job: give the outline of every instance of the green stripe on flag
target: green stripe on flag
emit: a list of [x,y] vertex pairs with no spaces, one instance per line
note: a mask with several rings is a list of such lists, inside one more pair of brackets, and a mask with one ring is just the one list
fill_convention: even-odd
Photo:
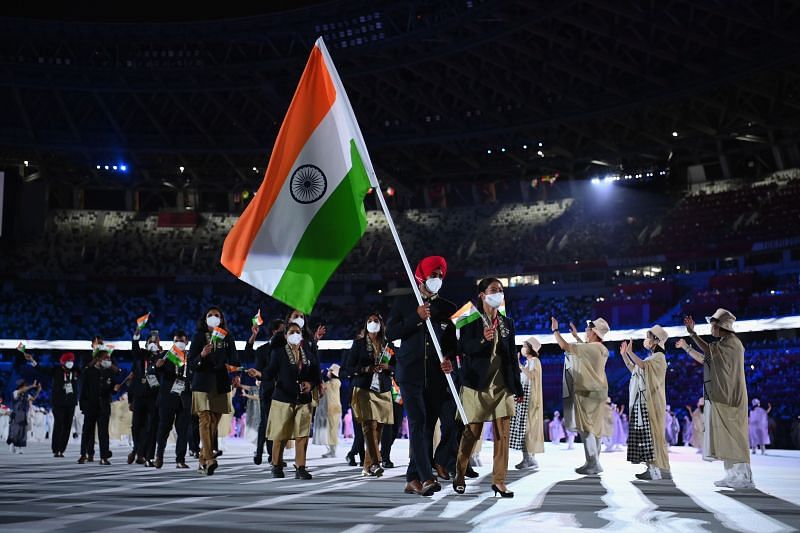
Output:
[[480,318],[480,313],[476,312],[464,317],[460,318],[455,325],[456,329],[460,329],[470,323]]
[[364,202],[364,198],[371,185],[360,155],[353,140],[350,141],[352,166],[343,180],[316,214],[306,229],[281,279],[273,292],[273,297],[305,313],[310,313],[320,293],[331,276],[364,234],[367,224]]

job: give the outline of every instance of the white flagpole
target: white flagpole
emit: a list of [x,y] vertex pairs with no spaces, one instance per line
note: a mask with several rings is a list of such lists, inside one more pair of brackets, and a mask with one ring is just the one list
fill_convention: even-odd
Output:
[[[371,180],[374,186],[375,191],[402,260],[408,278],[419,305],[423,305],[422,296],[420,292],[395,226],[381,190],[380,183],[374,173]],[[468,424],[468,420],[451,375],[446,373],[445,376],[447,381],[463,423]],[[443,362],[444,360],[440,344],[433,325],[429,317],[425,322],[440,361]]]

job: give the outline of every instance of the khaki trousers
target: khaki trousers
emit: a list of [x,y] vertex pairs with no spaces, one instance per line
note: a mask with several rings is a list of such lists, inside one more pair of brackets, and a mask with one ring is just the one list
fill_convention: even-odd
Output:
[[216,461],[213,454],[215,444],[217,440],[218,426],[221,417],[221,413],[217,413],[210,411],[201,411],[198,416],[199,420],[199,428],[200,438],[202,445],[201,453],[199,461],[201,465],[205,465],[210,464]]
[[[295,438],[295,465],[298,467],[306,467],[306,460],[308,441],[308,437]],[[280,465],[283,461],[283,451],[287,446],[288,440],[282,441],[274,441],[272,455],[274,466]]]
[[[510,417],[504,417],[492,421],[494,444],[492,479],[493,484],[505,484],[508,467],[510,428]],[[480,439],[483,423],[470,423],[465,426],[458,450],[456,481],[463,481],[468,464],[475,445]]]
[[369,471],[370,467],[374,464],[379,465],[382,461],[379,449],[383,425],[376,421],[372,420],[362,422],[362,429],[364,437],[365,452],[365,456],[363,468],[365,471]]

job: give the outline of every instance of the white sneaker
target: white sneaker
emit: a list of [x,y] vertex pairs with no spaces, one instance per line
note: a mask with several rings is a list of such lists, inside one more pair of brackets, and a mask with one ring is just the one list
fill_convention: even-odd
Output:
[[714,482],[714,485],[718,487],[728,487],[728,479],[727,477],[720,480]]

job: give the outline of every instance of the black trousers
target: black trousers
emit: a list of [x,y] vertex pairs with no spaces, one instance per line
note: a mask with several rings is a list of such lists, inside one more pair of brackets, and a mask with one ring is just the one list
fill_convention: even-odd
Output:
[[[448,410],[445,405],[450,394],[447,386],[438,387],[433,385],[426,387],[421,383],[405,382],[399,384],[409,422],[410,460],[406,475],[406,481],[418,480],[422,482],[432,478],[433,446],[433,438],[436,421],[442,417],[447,418]],[[449,429],[448,424],[453,421],[454,414],[450,414],[450,420],[442,420],[442,430],[443,434]],[[449,452],[447,447],[441,447],[439,460],[450,461],[445,455]]]
[[403,416],[403,406],[393,402],[394,425],[384,425],[381,438],[381,456],[383,461],[391,461],[390,457],[392,446],[402,426]]
[[265,444],[266,442],[268,457],[271,464],[273,441],[266,439],[266,431],[272,399],[272,391],[266,392],[262,390],[260,393],[260,418],[257,432],[256,455],[262,457]]
[[145,397],[136,398],[133,405],[132,424],[134,447],[137,456],[152,460],[155,454],[156,439],[158,427],[158,410],[156,397],[145,396]]
[[441,437],[433,458],[434,463],[443,467],[449,472],[455,472],[458,448],[463,430],[463,424],[455,419],[457,410],[454,398],[447,388],[447,394],[441,401],[438,415],[440,422]]
[[66,449],[70,436],[72,423],[74,415],[75,405],[59,406],[53,405],[53,415],[54,419],[53,426],[53,433],[51,439],[51,448],[54,453],[63,453]]
[[176,462],[185,462],[189,427],[191,419],[191,395],[181,395],[170,393],[168,397],[163,396],[159,399],[158,410],[157,450],[155,455],[163,460],[166,444],[174,424],[177,435],[175,454],[176,454]]
[[84,412],[84,419],[82,431],[81,456],[93,457],[95,450],[95,427],[97,430],[97,438],[99,442],[100,454],[101,459],[107,459],[111,457],[109,445],[109,434],[108,430],[110,415],[110,404],[100,409],[91,409]]
[[359,457],[359,462],[363,465],[365,453],[365,448],[364,437],[361,422],[354,418],[353,422],[354,438],[350,453],[354,458],[357,454]]
[[198,454],[200,449],[199,420],[199,417],[196,415],[191,415],[190,421],[188,425],[188,447],[193,453]]

